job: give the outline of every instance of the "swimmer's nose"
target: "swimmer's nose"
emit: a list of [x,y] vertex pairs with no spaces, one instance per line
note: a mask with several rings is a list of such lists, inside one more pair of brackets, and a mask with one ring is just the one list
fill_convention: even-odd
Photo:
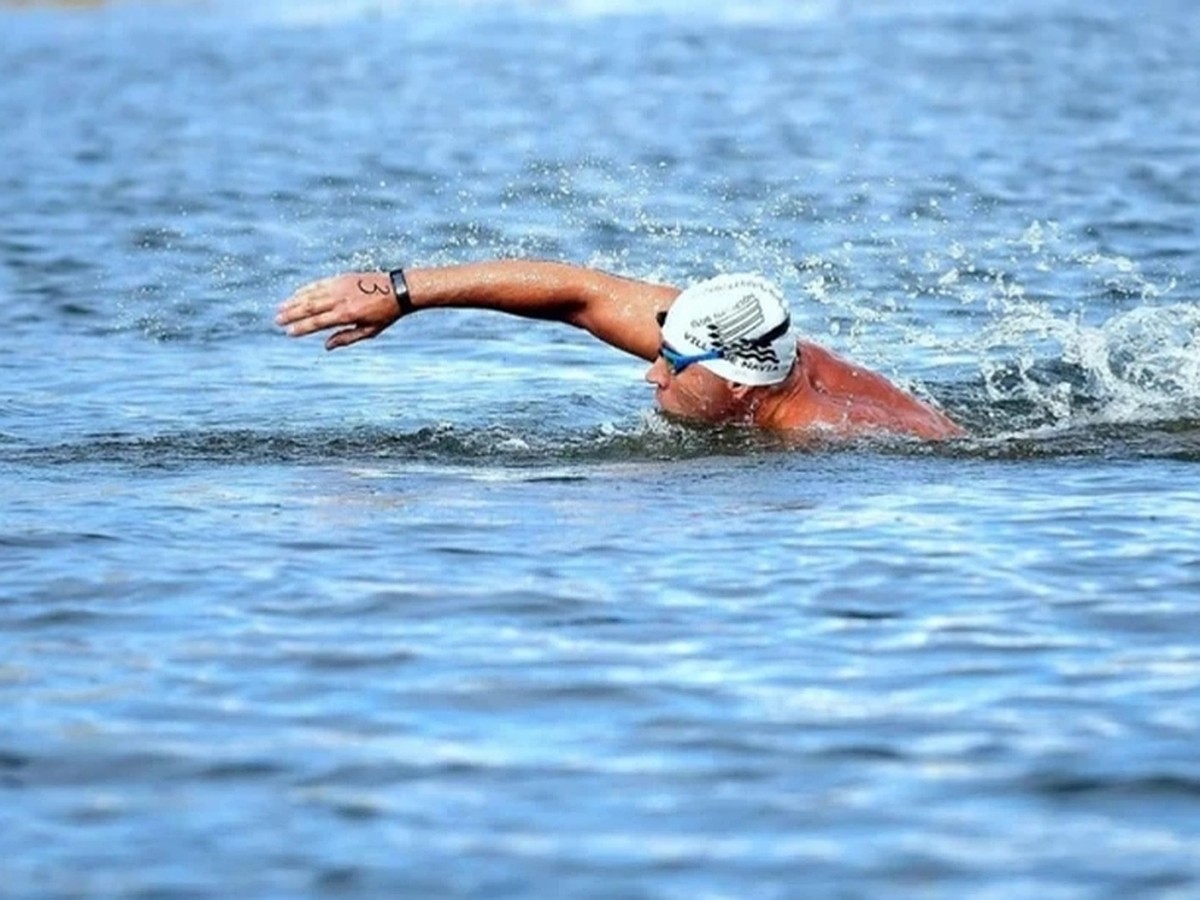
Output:
[[647,370],[644,376],[645,381],[659,388],[666,388],[669,377],[664,360],[659,356]]

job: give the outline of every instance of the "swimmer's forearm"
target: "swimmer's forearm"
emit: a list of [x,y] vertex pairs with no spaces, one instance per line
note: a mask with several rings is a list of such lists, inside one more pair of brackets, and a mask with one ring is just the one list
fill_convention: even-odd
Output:
[[485,309],[532,318],[569,321],[587,301],[581,271],[563,264],[542,262],[496,261],[428,268],[405,269],[413,311],[445,308]]

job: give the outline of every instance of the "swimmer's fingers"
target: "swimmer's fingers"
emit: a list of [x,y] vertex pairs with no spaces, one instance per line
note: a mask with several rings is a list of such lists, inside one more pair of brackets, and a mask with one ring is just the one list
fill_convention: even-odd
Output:
[[287,334],[292,337],[301,337],[335,327],[356,324],[350,312],[341,305],[327,312],[311,315],[295,320],[286,327]]

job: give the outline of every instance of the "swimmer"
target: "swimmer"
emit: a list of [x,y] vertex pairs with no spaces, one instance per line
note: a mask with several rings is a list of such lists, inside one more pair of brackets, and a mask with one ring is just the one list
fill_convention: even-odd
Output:
[[872,372],[794,334],[787,302],[776,284],[754,274],[721,275],[683,289],[615,276],[593,269],[555,262],[507,260],[460,265],[375,272],[350,272],[305,285],[280,306],[275,321],[293,338],[333,330],[324,345],[330,351],[375,337],[400,319],[427,309],[468,308],[565,323],[583,329],[601,341],[651,363],[644,379],[654,387],[657,405],[669,416],[712,424],[738,424],[778,431],[811,431],[849,438],[880,432],[937,441],[964,436],[966,432],[942,412]]

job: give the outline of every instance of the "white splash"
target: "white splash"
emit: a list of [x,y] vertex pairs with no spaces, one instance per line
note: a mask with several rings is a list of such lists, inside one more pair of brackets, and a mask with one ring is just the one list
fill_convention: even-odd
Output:
[[[1062,424],[1144,422],[1194,415],[1200,407],[1200,305],[1192,302],[1162,302],[1177,287],[1174,279],[1160,285],[1146,276],[1132,259],[1111,254],[1062,252],[1062,239],[1057,226],[1034,222],[1010,247],[1026,249],[1028,257],[1010,256],[1018,274],[1036,280],[1038,273],[1049,273],[1061,286],[1036,292],[1013,275],[999,275],[959,296],[965,304],[983,301],[991,317],[974,342],[989,399],[1026,401]],[[1076,289],[1079,295],[1062,295]]]

